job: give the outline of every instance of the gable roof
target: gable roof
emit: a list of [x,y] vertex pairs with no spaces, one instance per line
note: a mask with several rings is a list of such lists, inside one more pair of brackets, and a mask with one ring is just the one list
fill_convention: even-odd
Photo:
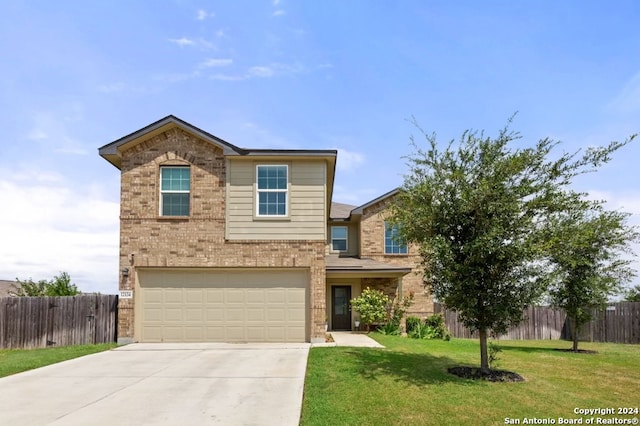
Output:
[[341,203],[332,202],[331,207],[330,219],[339,220],[349,220],[354,215],[362,215],[365,209],[395,195],[400,191],[400,188],[396,188],[360,206],[353,206]]
[[230,143],[195,126],[173,115],[169,115],[132,133],[105,145],[98,149],[100,155],[120,170],[121,166],[121,154],[122,150],[126,149],[154,136],[176,127],[178,127],[197,137],[222,149],[225,156],[287,156],[328,157],[332,158],[333,168],[335,168],[335,160],[337,156],[337,150],[295,150],[289,149],[285,150],[271,149],[253,149],[241,148]]
[[400,188],[396,188],[354,209],[351,213],[353,215],[362,215],[365,209],[384,200],[397,194],[400,190]]

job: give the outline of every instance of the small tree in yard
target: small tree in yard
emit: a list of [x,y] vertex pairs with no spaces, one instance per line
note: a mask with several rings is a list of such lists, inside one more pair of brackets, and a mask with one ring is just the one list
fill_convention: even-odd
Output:
[[23,297],[30,296],[73,296],[80,293],[75,284],[71,283],[71,280],[69,274],[65,272],[61,272],[59,276],[54,276],[53,280],[42,280],[35,282],[31,279],[25,280],[16,279],[17,285],[14,285],[14,289],[8,293],[11,295]]
[[370,326],[372,324],[384,321],[387,317],[387,307],[390,303],[390,298],[381,291],[367,287],[361,294],[360,296],[351,300],[352,309],[360,314],[360,319],[363,324],[367,326],[367,330],[370,331]]
[[481,371],[488,374],[487,336],[490,332],[501,333],[521,321],[524,308],[534,303],[545,290],[546,278],[540,259],[544,258],[544,245],[540,236],[551,213],[567,209],[576,198],[566,189],[576,175],[594,170],[609,159],[609,154],[629,142],[614,142],[606,147],[589,149],[582,156],[564,154],[553,160],[547,159],[558,142],[544,138],[531,148],[512,148],[521,136],[505,127],[495,139],[473,131],[464,132],[457,147],[451,142],[443,151],[439,150],[435,135],[427,134],[416,125],[427,140],[427,149],[420,149],[412,138],[415,153],[408,157],[410,169],[403,186],[393,204],[390,219],[400,225],[401,238],[418,245],[425,274],[425,284],[436,298],[448,308],[456,311],[466,327],[479,332]]
[[635,275],[635,271],[629,267],[631,260],[620,258],[624,253],[631,254],[630,243],[638,240],[639,234],[634,228],[625,225],[628,214],[615,211],[604,211],[600,203],[584,201],[575,205],[571,210],[557,214],[551,219],[550,236],[546,239],[549,244],[553,272],[549,294],[552,304],[565,310],[570,320],[573,339],[573,351],[578,351],[578,332],[581,326],[591,320],[593,310],[604,309],[610,296],[616,294],[624,283],[630,281]]

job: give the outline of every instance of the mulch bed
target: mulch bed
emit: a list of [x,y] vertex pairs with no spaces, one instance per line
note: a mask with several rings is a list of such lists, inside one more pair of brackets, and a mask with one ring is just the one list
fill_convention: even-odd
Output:
[[526,380],[517,373],[504,370],[495,370],[491,369],[488,373],[483,373],[479,367],[466,367],[463,366],[459,367],[454,367],[448,368],[447,372],[462,378],[484,380],[494,382],[521,382]]
[[597,354],[597,351],[593,350],[587,350],[579,349],[576,351],[571,350],[573,349],[562,349],[556,348],[555,351],[566,352],[571,353],[590,354]]

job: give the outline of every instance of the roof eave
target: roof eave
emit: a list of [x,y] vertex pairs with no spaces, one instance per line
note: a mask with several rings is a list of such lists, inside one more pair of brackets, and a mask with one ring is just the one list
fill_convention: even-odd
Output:
[[365,209],[384,200],[385,199],[395,195],[400,191],[400,188],[398,187],[360,206],[351,211],[351,215],[362,215]]

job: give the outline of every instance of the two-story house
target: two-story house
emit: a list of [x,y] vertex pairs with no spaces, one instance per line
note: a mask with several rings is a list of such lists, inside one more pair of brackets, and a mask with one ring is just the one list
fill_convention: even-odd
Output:
[[411,271],[416,267],[415,252],[393,238],[394,230],[384,224],[384,209],[393,192],[359,207],[331,203],[337,151],[333,150],[279,150],[239,148],[171,115],[100,148],[98,153],[121,171],[119,302],[118,342],[309,342],[324,341],[326,321],[332,330],[352,330],[356,316],[349,309],[348,301],[366,287],[379,288],[392,295],[416,294],[415,312],[425,313],[433,310],[431,299],[424,293],[420,277]]

